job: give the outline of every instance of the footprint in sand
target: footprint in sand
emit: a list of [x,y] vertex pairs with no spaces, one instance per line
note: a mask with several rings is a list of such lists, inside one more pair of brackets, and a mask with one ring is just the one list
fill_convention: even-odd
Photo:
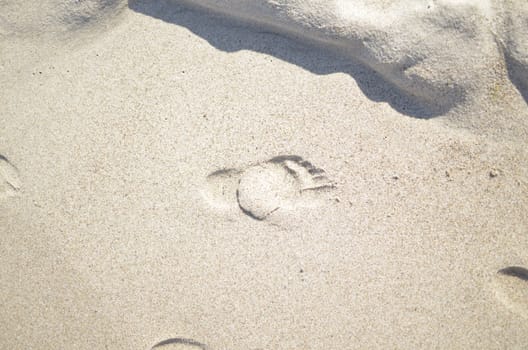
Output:
[[209,349],[206,345],[191,339],[181,338],[172,338],[160,342],[153,346],[151,350],[157,349],[164,350],[207,350]]
[[511,266],[506,268],[499,270],[494,277],[493,284],[495,294],[498,300],[505,306],[513,312],[528,320],[528,269],[517,266]]
[[209,203],[218,208],[230,208],[237,207],[245,214],[256,220],[265,220],[276,211],[319,206],[333,191],[335,184],[327,178],[324,171],[298,156],[292,155],[281,155],[264,162],[254,164],[242,169],[224,169],[213,172],[207,178],[207,189],[204,194]]
[[4,199],[10,197],[16,196],[19,190],[20,190],[21,184],[17,169],[10,163],[6,157],[0,155],[0,199]]

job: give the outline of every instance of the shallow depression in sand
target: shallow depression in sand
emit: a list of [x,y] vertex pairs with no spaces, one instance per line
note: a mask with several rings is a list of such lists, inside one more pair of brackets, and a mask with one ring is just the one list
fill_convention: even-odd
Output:
[[251,165],[241,169],[222,169],[214,172],[207,177],[205,196],[211,205],[217,208],[231,208],[236,207],[251,218],[261,221],[266,219],[276,212],[282,210],[293,210],[298,208],[317,207],[325,200],[335,187],[334,183],[327,177],[324,170],[315,166],[301,157],[294,155],[281,155],[262,162]]
[[151,348],[152,350],[156,349],[169,350],[210,350],[206,345],[192,339],[182,338],[170,338],[172,339],[167,339],[158,343]]
[[19,191],[21,187],[21,182],[18,174],[18,170],[9,161],[6,157],[0,155],[0,199],[15,196]]
[[495,294],[498,300],[505,306],[513,312],[523,317],[528,319],[528,269],[518,266],[510,266],[498,271],[493,281]]

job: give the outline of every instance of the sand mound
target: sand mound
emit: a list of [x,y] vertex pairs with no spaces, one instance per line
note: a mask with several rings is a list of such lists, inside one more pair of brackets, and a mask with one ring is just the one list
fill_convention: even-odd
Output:
[[124,3],[120,0],[45,0],[36,2],[28,1],[7,0],[0,3],[1,12],[0,15],[0,35],[31,36],[39,36],[45,33],[57,33],[73,31],[95,24],[105,19],[116,15],[118,11],[124,7]]
[[385,2],[341,1],[327,2],[323,1],[228,1],[200,0],[189,3],[262,25],[272,27],[279,31],[324,43],[373,68],[384,77],[386,81],[437,113],[442,113],[463,101],[468,93],[477,87],[490,63],[498,60],[499,55],[495,47],[493,37],[489,30],[487,14],[483,6],[467,1],[461,5],[452,5],[444,2],[402,1]]
[[[236,0],[229,1],[209,0],[187,1],[165,1],[174,4],[183,3],[244,21],[252,25],[263,26],[275,31],[327,46],[373,69],[383,77],[386,83],[429,111],[429,115],[441,115],[469,100],[498,80],[503,73],[504,59],[497,42],[504,41],[514,65],[510,64],[515,73],[515,77],[526,75],[526,56],[522,54],[523,40],[527,37],[522,23],[527,19],[524,3],[511,2],[505,6],[489,1],[386,1],[338,0],[329,2],[317,0],[306,1],[264,0],[258,1]],[[130,1],[130,7],[134,9],[139,2],[147,4],[147,1]],[[505,20],[511,24],[504,25]]]
[[501,10],[503,21],[503,27],[499,36],[499,42],[502,44],[510,78],[519,90],[525,99],[528,100],[528,3],[519,1],[505,1]]
[[[505,60],[510,78],[526,99],[526,87],[528,79],[528,67],[527,30],[528,5],[517,0],[504,3],[468,0],[456,2],[450,0],[434,1],[391,1],[337,0],[330,2],[318,0],[303,1],[269,0],[250,1],[246,0],[196,0],[166,1],[175,4],[181,3],[202,8],[282,33],[325,45],[372,68],[384,78],[386,83],[429,111],[430,115],[441,115],[472,98],[475,92],[493,84]],[[2,3],[2,13],[0,17],[0,34],[9,35],[30,36],[40,34],[74,31],[102,21],[115,15],[127,4],[121,0],[47,0],[36,3],[9,0]],[[129,5],[132,9],[138,1],[131,1]],[[154,4],[161,1],[141,1]],[[504,57],[498,44],[504,49]]]

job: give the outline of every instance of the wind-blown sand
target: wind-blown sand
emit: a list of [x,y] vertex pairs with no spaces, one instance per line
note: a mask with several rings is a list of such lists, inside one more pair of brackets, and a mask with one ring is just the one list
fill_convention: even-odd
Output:
[[4,86],[0,95],[0,316],[3,327],[0,349],[207,349],[211,350],[417,348],[528,348],[528,139],[526,6],[521,2],[431,2],[433,9],[421,8],[420,3],[380,2],[340,1],[333,8],[320,1],[196,1],[192,6],[178,1],[45,1],[38,5],[10,0],[0,4],[0,78]]

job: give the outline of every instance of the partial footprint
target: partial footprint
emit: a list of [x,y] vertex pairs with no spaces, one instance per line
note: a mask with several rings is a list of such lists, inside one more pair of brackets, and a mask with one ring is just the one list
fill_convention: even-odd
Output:
[[15,196],[18,192],[20,190],[21,184],[17,169],[10,163],[6,157],[0,155],[0,199]]
[[327,199],[325,194],[330,194],[335,187],[334,183],[327,178],[324,171],[298,156],[288,155],[274,157],[267,161],[249,166],[243,169],[227,169],[214,172],[207,177],[208,187],[206,197],[213,206],[228,208],[236,206],[244,213],[257,220],[264,220],[276,211],[319,206],[322,200]]
[[209,349],[206,345],[191,339],[181,338],[171,338],[158,343],[151,348],[151,350],[157,349],[170,350],[207,350]]
[[494,278],[493,283],[495,294],[498,300],[509,309],[513,312],[527,319],[528,319],[528,269],[517,266],[512,266],[499,270]]
[[207,178],[207,187],[203,194],[211,205],[217,208],[222,208],[227,209],[233,206],[233,204],[237,202],[236,193],[240,179],[241,171],[234,169],[221,169],[210,174]]

